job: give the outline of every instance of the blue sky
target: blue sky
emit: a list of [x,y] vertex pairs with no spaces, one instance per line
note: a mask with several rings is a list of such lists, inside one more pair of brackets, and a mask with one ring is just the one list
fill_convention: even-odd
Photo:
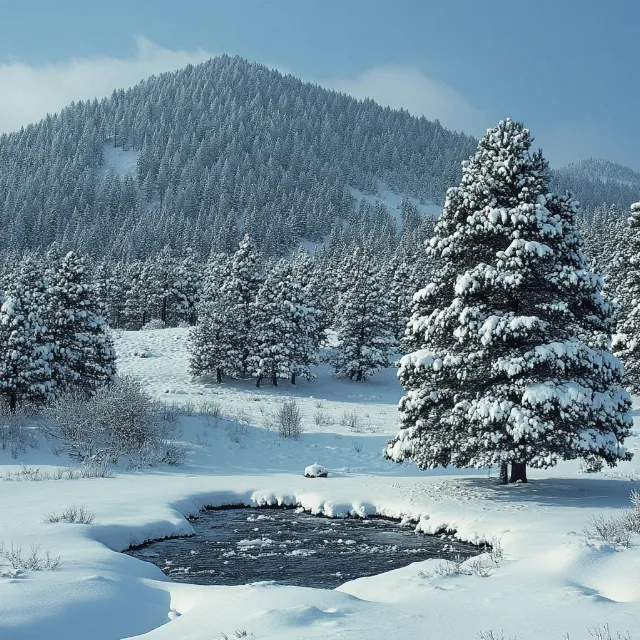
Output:
[[588,156],[605,157],[640,169],[640,89],[640,0],[313,0],[172,0],[83,0],[29,1],[0,0],[0,130],[9,130],[39,118],[73,100],[108,94],[113,87],[128,86],[146,75],[196,62],[218,53],[232,53],[288,71],[303,78],[433,118],[438,117],[446,126],[478,135],[505,115],[524,121],[555,165]]

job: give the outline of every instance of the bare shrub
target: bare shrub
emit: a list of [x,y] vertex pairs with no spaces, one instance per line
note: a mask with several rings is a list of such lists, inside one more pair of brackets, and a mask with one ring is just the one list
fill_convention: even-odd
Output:
[[585,535],[589,538],[593,538],[600,539],[612,545],[616,546],[629,547],[631,544],[631,538],[632,534],[640,534],[640,492],[633,490],[630,497],[631,503],[631,508],[624,509],[621,516],[609,518],[605,518],[603,514],[599,514],[591,517],[588,524],[583,530]]
[[323,409],[324,407],[324,401],[321,399],[318,399],[314,400],[314,405],[316,409]]
[[247,435],[248,431],[247,424],[235,421],[231,421],[227,426],[227,434],[230,440],[236,444],[240,443],[241,439]]
[[168,442],[175,432],[176,423],[167,412],[164,404],[151,398],[137,379],[125,375],[118,383],[101,388],[90,399],[80,392],[73,392],[59,398],[44,412],[42,430],[49,437],[59,439],[70,458],[86,463],[115,463],[123,456],[130,456],[130,465],[141,466],[164,463],[168,456],[175,460],[175,445]]
[[[631,640],[631,635],[627,632],[624,636],[618,631],[615,636],[612,633],[608,624],[604,624],[601,628],[600,624],[593,628],[588,630],[590,636],[596,640]],[[569,640],[568,634],[565,640]]]
[[274,416],[278,429],[279,436],[282,438],[298,439],[304,431],[302,421],[302,413],[295,399],[291,398],[284,401],[276,411]]
[[352,440],[352,445],[354,449],[357,453],[360,453],[361,452],[363,448],[363,444],[361,442],[353,441]]
[[217,401],[213,401],[206,399],[202,400],[198,408],[199,415],[206,418],[210,418],[214,420],[218,420],[223,417],[223,413],[222,404]]
[[445,560],[440,563],[430,572],[419,572],[424,577],[459,575],[473,575],[483,577],[489,577],[499,566],[499,562],[497,562],[488,554],[483,554],[467,559],[458,556],[452,560]]
[[344,427],[349,429],[352,433],[362,433],[365,428],[365,423],[356,411],[352,410],[353,411],[344,411],[341,416],[339,424]]
[[[631,640],[631,636],[628,632],[623,635],[618,631],[614,637],[611,631],[609,625],[605,624],[604,626],[597,625],[596,627],[588,630],[589,636],[595,640]],[[477,635],[478,640],[510,640],[501,632],[498,634],[490,630],[481,632]],[[569,634],[564,634],[564,640],[570,640]],[[514,636],[511,640],[516,640]]]
[[110,478],[114,476],[105,462],[91,462],[77,468],[67,467],[55,469],[53,472],[41,471],[39,468],[29,467],[22,465],[20,471],[12,472],[8,471],[1,477],[5,481],[35,481],[60,480],[65,479],[72,480],[84,478]]
[[194,414],[196,409],[194,401],[188,397],[182,405],[182,410],[184,414],[185,415],[189,417],[193,415]]
[[317,427],[325,427],[330,425],[332,421],[328,413],[321,409],[315,412],[313,417],[314,423]]
[[632,508],[626,509],[621,517],[623,527],[631,533],[638,534],[640,535],[640,492],[634,489],[631,493],[631,498]]
[[52,556],[50,551],[41,552],[39,546],[31,545],[29,554],[25,554],[21,546],[17,546],[12,544],[10,548],[5,548],[4,544],[0,542],[0,559],[5,566],[0,566],[0,575],[7,576],[15,576],[27,571],[54,571],[58,569],[61,563],[61,556]]
[[251,423],[251,418],[249,413],[244,407],[240,407],[242,408],[237,409],[232,417],[236,421],[243,424],[247,425]]
[[8,450],[12,458],[17,458],[19,454],[26,452],[28,448],[35,448],[37,444],[37,440],[32,430],[28,425],[28,414],[24,411],[18,411],[14,413],[7,411],[3,411],[0,415],[0,445],[3,450]]
[[86,507],[73,504],[59,514],[52,513],[45,516],[44,521],[50,523],[56,523],[61,522],[77,524],[92,524],[95,520],[95,514]]

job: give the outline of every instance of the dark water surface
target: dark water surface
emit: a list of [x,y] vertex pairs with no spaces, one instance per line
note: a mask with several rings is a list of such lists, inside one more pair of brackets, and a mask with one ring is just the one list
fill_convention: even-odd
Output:
[[352,579],[373,575],[430,558],[452,559],[457,556],[470,557],[480,552],[477,547],[456,541],[450,537],[428,536],[413,532],[414,525],[404,526],[392,521],[380,519],[331,519],[314,516],[291,509],[236,508],[202,512],[192,523],[196,532],[196,536],[159,541],[126,553],[142,560],[154,563],[173,581],[212,585],[237,585],[261,581],[274,581],[280,584],[326,588],[334,588]]

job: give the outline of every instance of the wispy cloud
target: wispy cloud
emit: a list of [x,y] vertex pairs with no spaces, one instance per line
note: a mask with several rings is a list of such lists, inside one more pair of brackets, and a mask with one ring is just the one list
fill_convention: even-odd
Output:
[[74,100],[90,99],[109,95],[114,89],[130,87],[150,75],[181,68],[187,65],[201,63],[216,54],[199,49],[194,51],[173,50],[157,45],[143,36],[137,36],[136,40],[136,50],[133,56],[126,58],[100,56],[74,59],[63,63],[39,65],[30,65],[19,62],[4,63],[0,65],[0,132],[8,132],[38,120],[50,113],[57,112]]
[[337,78],[320,83],[359,98],[370,98],[383,105],[398,109],[403,108],[415,115],[422,116],[432,120],[437,119],[448,128],[476,135],[483,134],[487,127],[492,125],[483,112],[472,104],[464,95],[454,88],[430,77],[417,68],[393,65],[374,67],[354,78]]

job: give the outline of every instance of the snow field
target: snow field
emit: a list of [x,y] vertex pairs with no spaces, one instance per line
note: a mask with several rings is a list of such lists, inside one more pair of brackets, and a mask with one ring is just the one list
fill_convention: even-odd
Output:
[[[32,544],[61,557],[62,565],[56,572],[29,572],[0,579],[0,638],[10,640],[112,640],[116,638],[215,640],[242,628],[258,639],[294,640],[323,638],[358,639],[473,640],[480,631],[491,629],[522,640],[561,640],[567,631],[572,640],[587,640],[588,628],[608,623],[612,629],[640,638],[640,539],[628,550],[585,538],[583,529],[593,514],[619,515],[640,478],[640,456],[614,470],[590,475],[579,474],[579,463],[564,463],[549,471],[530,471],[530,485],[499,486],[487,480],[487,471],[439,470],[425,472],[383,461],[380,450],[395,431],[395,406],[402,392],[391,368],[360,384],[334,379],[327,368],[317,367],[317,382],[256,389],[253,382],[219,384],[188,380],[185,328],[155,331],[123,332],[116,339],[120,372],[138,375],[151,393],[194,414],[181,418],[181,437],[192,449],[184,467],[150,469],[103,479],[10,482],[2,480],[4,472],[20,470],[20,462],[45,470],[66,465],[67,460],[51,453],[47,441],[17,460],[0,450],[0,542],[29,549]],[[460,538],[478,543],[499,538],[505,557],[490,576],[433,573],[441,562],[433,560],[346,584],[334,591],[279,586],[265,583],[235,587],[209,587],[169,583],[155,566],[116,552],[149,539],[188,534],[192,529],[185,517],[203,507],[230,504],[297,504],[311,512],[336,517],[377,514],[414,521],[417,529],[429,533],[454,528]],[[271,416],[285,395],[295,396],[304,415],[305,432],[299,441],[280,440]],[[88,507],[97,517],[91,525],[43,522],[45,515],[60,512],[74,504]],[[220,403],[222,418],[202,417],[195,414],[201,401]],[[329,469],[329,478],[307,479],[301,473],[315,461]],[[358,433],[342,417],[346,411],[363,419]],[[627,445],[636,453],[640,446],[637,429]],[[318,426],[313,417],[321,409],[329,419]]]

